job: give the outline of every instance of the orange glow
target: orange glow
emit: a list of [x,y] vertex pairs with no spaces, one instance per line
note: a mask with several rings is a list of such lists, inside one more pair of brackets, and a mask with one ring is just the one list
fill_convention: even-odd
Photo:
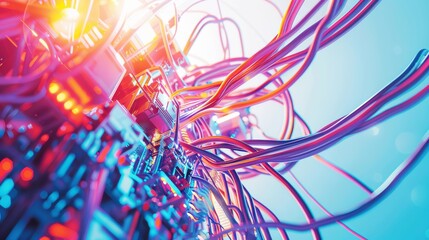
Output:
[[66,93],[64,92],[62,92],[57,95],[57,100],[58,102],[62,102],[65,101],[66,97]]
[[157,216],[155,219],[155,225],[156,229],[161,229],[162,224],[162,220],[160,216]]
[[5,158],[0,161],[0,169],[3,171],[8,173],[9,172],[13,169],[13,164],[12,160],[8,158]]
[[49,138],[49,135],[45,134],[40,138],[42,142],[46,142]]
[[40,240],[50,240],[50,238],[46,236],[43,236],[38,239]]
[[78,23],[80,16],[79,12],[75,9],[71,8],[66,8],[61,11],[61,18],[56,21],[54,21],[52,25],[54,30],[62,37],[66,39],[71,40],[75,37],[76,30],[76,24]]
[[33,179],[34,175],[34,173],[32,169],[28,167],[26,167],[20,172],[20,176],[22,180],[28,182],[26,181],[31,181]]
[[78,102],[82,103],[80,104],[85,104],[89,102],[90,101],[90,97],[82,88],[77,81],[73,78],[69,78],[67,81],[69,86],[71,87],[73,91],[80,99],[78,99]]
[[118,160],[118,164],[120,165],[124,165],[126,161],[126,160],[125,156],[121,156]]
[[64,103],[64,107],[66,110],[70,110],[75,104],[73,100],[69,100]]
[[54,94],[58,92],[60,88],[59,85],[59,84],[52,82],[51,84],[50,82],[49,88],[49,92],[52,94]]
[[78,239],[78,236],[76,232],[68,227],[62,224],[57,223],[53,223],[48,229],[49,234],[56,238],[67,239]]
[[81,112],[81,108],[80,107],[76,107],[72,109],[72,113],[76,115],[80,113]]

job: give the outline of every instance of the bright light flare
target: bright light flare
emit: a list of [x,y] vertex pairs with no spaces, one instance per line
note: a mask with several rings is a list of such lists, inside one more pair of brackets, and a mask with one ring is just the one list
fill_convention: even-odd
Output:
[[58,20],[54,20],[53,24],[52,24],[55,31],[62,37],[66,39],[73,40],[73,38],[77,30],[76,28],[77,24],[80,19],[80,14],[76,9],[70,8],[66,8],[61,11],[60,17]]

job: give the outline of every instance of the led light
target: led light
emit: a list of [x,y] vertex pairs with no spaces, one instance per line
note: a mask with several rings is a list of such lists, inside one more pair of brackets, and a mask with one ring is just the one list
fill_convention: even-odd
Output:
[[3,158],[0,162],[0,195],[2,195],[1,190],[2,190],[1,183],[6,176],[13,170],[13,161],[11,159],[7,158]]
[[67,96],[65,92],[62,92],[58,94],[57,97],[57,101],[60,102],[64,102],[66,98],[66,96]]
[[60,88],[59,84],[52,82],[51,84],[50,82],[49,88],[49,92],[52,94],[54,94],[58,92]]
[[75,104],[73,100],[69,100],[64,103],[64,107],[66,110],[70,110]]
[[13,167],[13,163],[11,159],[7,158],[5,158],[1,161],[0,162],[0,169],[5,172],[9,172],[11,171]]
[[72,109],[72,113],[76,115],[80,113],[81,112],[81,108],[80,107],[76,107]]
[[32,180],[34,176],[34,173],[32,169],[28,167],[26,167],[20,172],[20,176],[22,180],[27,182]]

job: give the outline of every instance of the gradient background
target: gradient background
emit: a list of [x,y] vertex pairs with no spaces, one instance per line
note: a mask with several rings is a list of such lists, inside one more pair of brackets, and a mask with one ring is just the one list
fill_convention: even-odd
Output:
[[[421,48],[429,48],[429,0],[387,0],[381,2],[366,18],[340,39],[318,53],[315,60],[300,81],[291,88],[296,110],[306,119],[313,131],[352,111],[402,72]],[[375,190],[389,175],[392,171],[414,151],[424,135],[429,133],[429,99],[427,98],[416,106],[366,131],[350,136],[331,148],[321,153],[325,158],[353,174]],[[429,239],[429,157],[427,154],[418,165],[385,200],[363,214],[345,222],[348,226],[369,239]],[[292,170],[306,188],[332,213],[338,213],[352,209],[367,197],[365,193],[337,174],[313,159],[304,159]],[[220,1],[223,14],[235,18],[242,28],[247,56],[260,48],[274,36],[280,24],[280,18],[274,9],[263,0],[253,1]],[[298,207],[284,188],[270,177],[261,177],[244,182],[254,196],[272,209],[282,221],[301,223],[305,221]],[[214,25],[211,30],[203,31],[190,54],[190,60],[194,62],[212,62],[221,58],[221,48],[212,42],[217,38]],[[283,120],[281,106],[270,103],[252,107],[252,112],[258,115],[260,125],[269,135],[274,136],[278,133]],[[337,223],[321,228],[322,238],[327,239],[356,239]],[[179,27],[178,42],[182,46],[189,31],[187,21],[193,21],[198,12],[182,16]],[[309,232],[290,232],[291,239],[312,239]],[[216,1],[206,1],[197,8],[216,9]],[[316,217],[326,217],[312,202],[308,201]],[[302,12],[306,12],[316,1],[306,1]],[[235,44],[238,44],[236,32],[231,27],[230,35],[236,38]],[[289,1],[277,1],[284,10]],[[429,83],[428,78],[411,93]],[[347,9],[357,1],[347,1]],[[238,53],[238,48],[232,53]]]

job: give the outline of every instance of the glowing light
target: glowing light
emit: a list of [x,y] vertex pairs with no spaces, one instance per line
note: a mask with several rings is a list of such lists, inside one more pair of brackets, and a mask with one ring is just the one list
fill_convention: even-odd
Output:
[[[0,162],[0,184],[6,176],[12,171],[13,167],[13,161],[11,159],[7,158],[3,158]],[[2,195],[1,192],[1,183],[0,186],[0,195]],[[2,183],[5,184],[5,182]]]
[[67,96],[65,92],[62,92],[57,95],[57,100],[58,102],[62,102],[65,101],[66,97]]
[[47,142],[45,141],[49,140],[49,135],[45,134],[40,138],[42,142]]
[[143,209],[144,211],[148,211],[150,207],[149,203],[144,203],[143,205]]
[[34,173],[32,169],[28,167],[25,167],[25,168],[21,170],[20,175],[20,176],[22,180],[28,182],[26,181],[31,181],[33,179],[34,175]]
[[72,113],[76,115],[80,113],[81,111],[80,107],[76,107],[72,109]]
[[65,20],[72,22],[74,22],[78,21],[80,15],[78,11],[76,9],[70,8],[66,8],[61,11],[62,16],[62,19]]
[[4,158],[0,163],[0,169],[5,172],[10,172],[13,168],[13,164],[12,160],[8,158]]
[[71,8],[66,8],[61,11],[61,15],[60,19],[56,21],[52,24],[55,31],[62,37],[66,39],[73,39],[74,34],[76,30],[76,25],[80,17],[80,16],[79,12],[75,9]]
[[67,239],[77,239],[78,237],[77,233],[73,230],[63,224],[55,223],[51,225],[48,230],[49,234],[56,238]]
[[126,161],[126,157],[125,156],[121,156],[118,160],[118,164],[120,165],[124,165]]
[[8,209],[11,205],[11,199],[9,195],[5,195],[7,196],[2,196],[0,199],[0,206],[6,209]]
[[37,32],[32,29],[30,29],[30,30],[33,35],[33,36],[38,37],[38,36]]
[[60,88],[59,84],[52,82],[51,84],[50,82],[49,88],[49,92],[52,94],[54,94],[58,92]]
[[0,185],[0,196],[4,196],[9,194],[13,189],[15,185],[13,180],[10,178],[6,178]]
[[70,110],[75,104],[73,100],[69,100],[64,103],[64,107],[66,110]]
[[160,216],[157,216],[155,219],[155,225],[156,229],[161,229],[162,224],[162,220]]
[[235,118],[240,116],[240,113],[238,112],[235,112],[231,113],[227,115],[217,119],[216,120],[217,123],[221,123],[229,121]]
[[41,44],[45,49],[49,49],[48,45],[45,40],[41,39],[39,39],[39,41]]
[[70,87],[72,91],[73,92],[79,97],[79,101],[81,104],[85,104],[89,102],[90,101],[90,97],[81,87],[77,81],[73,78],[69,78],[67,81],[67,82]]

